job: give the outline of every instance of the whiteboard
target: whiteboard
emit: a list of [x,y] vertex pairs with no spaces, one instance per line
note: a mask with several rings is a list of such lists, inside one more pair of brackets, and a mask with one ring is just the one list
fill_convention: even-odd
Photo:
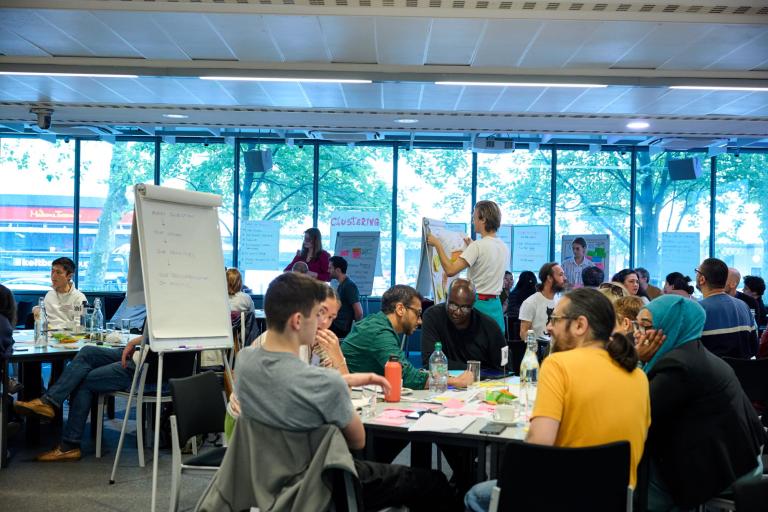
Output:
[[680,272],[684,275],[694,275],[690,273],[699,265],[701,260],[700,251],[700,237],[698,232],[661,232],[661,276],[664,277],[670,273],[675,271]]
[[274,221],[250,220],[241,223],[239,251],[239,267],[245,270],[273,270],[280,268],[279,259],[280,224]]
[[129,272],[129,302],[133,304],[143,296],[147,311],[148,334],[152,350],[159,352],[182,349],[200,349],[231,348],[232,337],[225,271],[219,228],[217,207],[221,205],[221,196],[141,184],[135,186],[135,212],[131,240],[131,254]]
[[512,227],[512,270],[515,272],[520,272],[528,270],[537,273],[542,264],[549,261],[549,225],[521,225]]
[[380,232],[347,232],[341,231],[337,233],[334,255],[343,257],[348,262],[347,276],[355,282],[361,295],[370,296],[372,292],[375,269],[379,253],[380,237]]

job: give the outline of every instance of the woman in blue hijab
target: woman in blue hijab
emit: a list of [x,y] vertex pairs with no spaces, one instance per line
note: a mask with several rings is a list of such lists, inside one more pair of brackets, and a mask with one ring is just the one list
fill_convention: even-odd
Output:
[[695,507],[729,488],[737,481],[759,479],[763,473],[760,459],[761,445],[765,442],[762,425],[730,366],[705,348],[700,341],[706,314],[698,303],[677,295],[664,295],[652,301],[639,312],[635,328],[636,347],[649,379],[651,403],[651,425],[645,451],[650,460],[650,479],[648,491],[648,511],[662,511]]

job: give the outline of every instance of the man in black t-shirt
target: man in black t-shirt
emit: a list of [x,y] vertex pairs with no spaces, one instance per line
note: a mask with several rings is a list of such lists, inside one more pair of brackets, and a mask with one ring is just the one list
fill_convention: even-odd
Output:
[[346,274],[348,266],[347,262],[343,257],[337,256],[332,256],[329,261],[329,272],[331,275],[331,279],[336,279],[338,283],[337,291],[341,304],[338,314],[330,328],[339,338],[345,337],[351,330],[353,321],[359,321],[363,318],[363,314],[358,287]]
[[495,320],[473,308],[476,297],[473,285],[467,279],[457,279],[452,282],[446,303],[433,306],[423,313],[421,346],[422,362],[427,367],[436,342],[442,342],[442,349],[448,360],[449,369],[465,369],[467,360],[480,360],[482,368],[501,369],[501,359],[502,349],[507,347],[504,336]]

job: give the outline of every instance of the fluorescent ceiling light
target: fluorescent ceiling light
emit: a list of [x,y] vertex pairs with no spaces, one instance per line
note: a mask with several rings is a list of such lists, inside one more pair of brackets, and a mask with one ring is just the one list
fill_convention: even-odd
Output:
[[645,121],[636,121],[632,122],[629,122],[626,126],[627,128],[632,129],[645,129],[650,127],[650,123],[649,123]]
[[0,71],[0,75],[27,76],[63,77],[78,77],[101,78],[138,78],[138,75],[118,74],[85,73],[71,73],[49,72],[33,72],[11,71]]
[[419,120],[418,119],[406,118],[400,118],[402,119],[398,119],[394,120],[394,122],[402,124],[414,124],[419,122]]
[[741,87],[733,86],[735,87],[727,86],[670,86],[669,89],[692,90],[701,90],[724,91],[745,91],[768,92],[768,87]]
[[163,117],[171,119],[186,119],[190,116],[182,114],[181,114],[162,114]]
[[236,76],[201,76],[200,79],[205,80],[230,81],[243,81],[266,82],[293,82],[316,83],[337,83],[360,84],[369,84],[373,82],[371,80],[349,79],[335,78],[331,79],[321,78],[293,78],[271,77],[258,77]]
[[513,82],[478,82],[456,81],[443,81],[439,82],[435,82],[435,85],[474,86],[493,87],[542,87],[565,88],[604,88],[608,85],[600,84],[588,84],[566,83],[535,83]]

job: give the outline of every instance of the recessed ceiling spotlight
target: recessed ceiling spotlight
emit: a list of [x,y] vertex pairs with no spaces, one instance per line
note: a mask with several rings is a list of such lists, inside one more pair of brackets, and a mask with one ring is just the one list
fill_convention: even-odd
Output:
[[402,124],[414,124],[419,122],[419,120],[418,119],[408,118],[400,118],[402,119],[398,119],[394,120],[394,122]]
[[650,127],[649,123],[645,121],[635,121],[633,122],[629,122],[626,126],[627,128],[632,129],[646,129]]
[[170,119],[186,119],[190,116],[182,114],[181,114],[162,114],[163,117]]

